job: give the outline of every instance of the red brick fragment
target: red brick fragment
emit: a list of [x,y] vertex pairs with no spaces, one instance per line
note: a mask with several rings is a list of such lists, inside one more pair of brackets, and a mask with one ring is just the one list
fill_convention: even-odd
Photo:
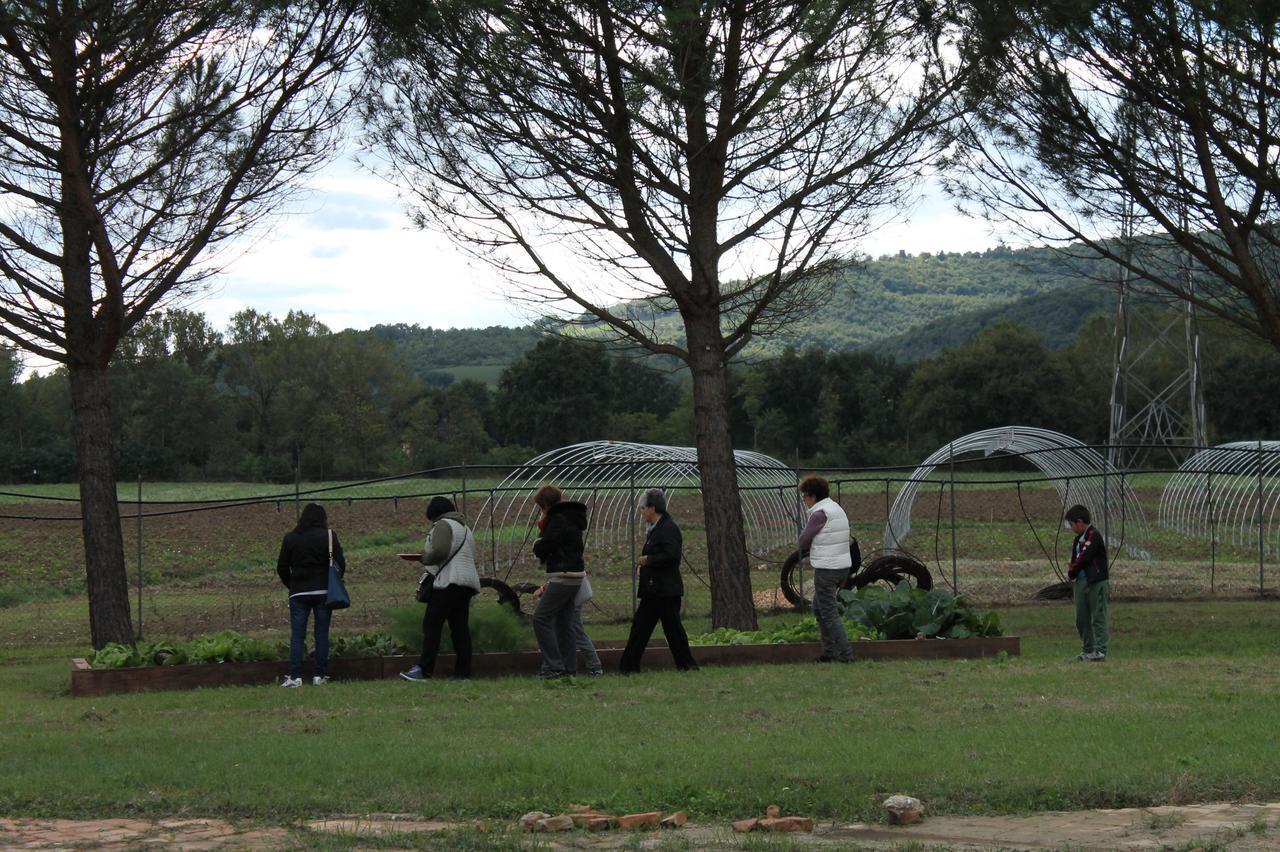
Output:
[[647,812],[622,816],[617,818],[617,824],[619,828],[626,829],[638,828],[646,826],[657,826],[661,818],[661,812]]

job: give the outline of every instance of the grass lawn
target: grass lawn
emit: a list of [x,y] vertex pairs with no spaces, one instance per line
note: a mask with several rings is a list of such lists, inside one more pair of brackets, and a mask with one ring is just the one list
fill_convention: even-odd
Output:
[[[1012,607],[1001,611],[1007,633],[1023,636],[1023,657],[1005,660],[774,666],[589,679],[546,685],[529,679],[411,684],[394,681],[332,684],[322,689],[284,690],[274,686],[78,699],[68,697],[68,648],[0,648],[0,814],[7,816],[215,815],[276,821],[332,813],[403,812],[428,816],[506,820],[535,808],[557,813],[574,801],[617,812],[686,809],[694,819],[741,818],[778,803],[785,812],[845,820],[878,818],[878,801],[898,791],[924,798],[932,813],[1015,813],[1045,809],[1138,806],[1208,800],[1280,799],[1280,761],[1275,760],[1274,729],[1280,714],[1280,673],[1274,664],[1280,603],[1262,602],[1127,603],[1114,605],[1112,658],[1104,664],[1073,664],[1073,611],[1064,605]],[[626,629],[616,624],[600,630],[601,639]]]

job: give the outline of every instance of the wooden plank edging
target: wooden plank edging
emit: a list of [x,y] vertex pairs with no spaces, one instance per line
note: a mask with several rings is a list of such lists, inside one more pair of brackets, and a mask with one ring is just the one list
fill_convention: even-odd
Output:
[[[92,669],[84,658],[72,658],[71,694],[78,697],[136,692],[279,683],[288,670],[288,661],[229,663],[101,669]],[[993,657],[1002,652],[1014,657],[1020,654],[1020,637],[986,637],[962,639],[890,640],[861,641],[854,643],[856,661]],[[813,661],[821,651],[819,642],[782,644],[694,646],[692,650],[699,665],[716,666],[800,663]],[[337,659],[330,662],[330,674],[334,680],[372,680],[396,677],[416,663],[416,657],[398,657]],[[472,675],[476,677],[536,676],[542,659],[537,651],[474,654]],[[647,647],[642,666],[648,670],[667,670],[675,666],[664,643]],[[597,650],[606,672],[617,672],[622,652],[621,648],[601,648]],[[453,667],[454,656],[441,654],[437,661],[435,677],[447,677]],[[303,676],[310,678],[310,663]]]

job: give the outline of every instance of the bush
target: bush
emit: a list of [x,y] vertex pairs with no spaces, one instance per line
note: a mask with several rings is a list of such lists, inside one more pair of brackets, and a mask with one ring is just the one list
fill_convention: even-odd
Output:
[[[517,615],[505,606],[489,602],[473,605],[470,612],[469,623],[474,652],[511,652],[529,649],[533,646],[531,629],[521,621]],[[392,608],[387,613],[391,636],[413,653],[420,653],[422,648],[422,627],[423,605]],[[447,624],[442,631],[442,651],[449,652],[453,650]]]

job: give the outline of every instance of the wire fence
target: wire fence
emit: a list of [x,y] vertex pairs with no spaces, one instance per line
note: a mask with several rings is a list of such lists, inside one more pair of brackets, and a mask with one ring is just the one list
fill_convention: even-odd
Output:
[[[589,623],[626,622],[635,606],[635,563],[645,532],[634,508],[647,487],[663,487],[685,538],[685,613],[694,629],[711,612],[703,501],[695,464],[655,466],[652,458],[614,457],[606,477],[599,462],[577,461],[499,467],[464,465],[357,482],[251,492],[250,487],[132,483],[120,504],[135,628],[146,639],[190,637],[228,628],[255,634],[284,634],[287,624],[287,599],[274,570],[279,544],[306,502],[322,503],[347,555],[352,608],[337,615],[334,629],[354,632],[385,627],[390,609],[411,606],[420,568],[396,555],[420,550],[426,533],[425,502],[437,493],[452,497],[475,531],[480,572],[521,594],[525,613],[533,606],[527,595],[542,579],[530,547],[536,533],[535,485],[552,480],[591,509],[586,558],[596,598],[583,614]],[[768,460],[740,469],[753,594],[760,610],[789,608],[778,587],[782,565],[793,552],[803,516],[795,487],[803,475],[827,477],[868,559],[887,549],[912,556],[927,567],[935,581],[987,606],[1021,603],[1064,578],[1071,537],[1061,516],[1075,501],[1087,504],[1112,548],[1113,597],[1148,599],[1257,596],[1271,593],[1268,570],[1280,557],[1280,443],[1256,442],[1201,449],[1179,468],[1123,470],[1108,467],[1049,475],[1035,463],[1048,450],[964,457],[957,448],[919,467],[797,469]],[[0,492],[0,645],[85,644],[88,630],[79,505],[75,498],[13,490]],[[1090,447],[1104,459],[1109,447]],[[180,489],[218,497],[181,495]]]

